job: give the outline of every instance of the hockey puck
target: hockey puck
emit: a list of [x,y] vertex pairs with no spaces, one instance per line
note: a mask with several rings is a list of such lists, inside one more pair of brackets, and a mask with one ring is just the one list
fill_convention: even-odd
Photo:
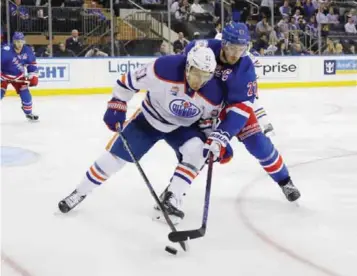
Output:
[[166,246],[165,249],[165,251],[169,252],[171,254],[176,255],[177,254],[177,250],[173,247],[170,246]]

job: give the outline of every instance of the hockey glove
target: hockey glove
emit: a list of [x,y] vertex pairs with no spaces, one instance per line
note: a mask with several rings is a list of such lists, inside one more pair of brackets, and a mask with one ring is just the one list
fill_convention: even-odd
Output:
[[222,160],[225,156],[226,150],[226,148],[229,143],[229,138],[227,133],[219,130],[214,130],[208,137],[203,148],[203,154],[204,158],[207,158],[210,152],[213,154],[213,159],[214,161],[218,161]]
[[34,75],[31,76],[31,74],[28,79],[29,83],[30,88],[31,87],[39,85],[38,84],[38,77]]
[[126,116],[127,106],[126,102],[120,100],[115,98],[112,98],[108,103],[107,110],[104,115],[103,119],[106,124],[110,130],[115,131],[117,131],[117,129],[122,127],[123,123],[125,122]]

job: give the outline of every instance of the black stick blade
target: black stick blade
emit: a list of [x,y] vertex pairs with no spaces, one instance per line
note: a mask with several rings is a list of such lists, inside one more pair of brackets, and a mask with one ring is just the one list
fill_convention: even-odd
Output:
[[189,239],[194,239],[203,237],[205,234],[205,229],[200,228],[200,229],[195,230],[181,231],[173,232],[169,233],[168,237],[170,241],[175,242],[180,242],[185,241]]

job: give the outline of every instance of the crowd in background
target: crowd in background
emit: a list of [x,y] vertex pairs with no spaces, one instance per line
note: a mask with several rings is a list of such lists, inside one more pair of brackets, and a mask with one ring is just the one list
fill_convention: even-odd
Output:
[[[190,39],[216,38],[220,36],[221,28],[221,16],[223,12],[226,22],[232,20],[244,22],[248,25],[251,32],[252,42],[251,47],[261,55],[311,55],[320,53],[326,55],[356,54],[357,40],[357,14],[355,8],[342,6],[331,0],[254,0],[259,8],[256,13],[253,12],[252,5],[243,0],[228,0],[223,11],[220,0],[136,0],[137,4],[147,7],[166,10],[168,5],[174,24],[174,29],[178,34],[178,38],[171,46],[165,41],[159,44],[152,54],[157,56],[169,54],[169,47],[173,53],[180,53]],[[92,56],[106,56],[111,55],[111,43],[109,34],[100,37],[100,41],[91,47],[84,47],[81,35],[77,29],[73,29],[66,40],[54,45],[53,56],[57,57]],[[109,0],[88,1],[80,0],[53,0],[51,3],[53,7],[81,7],[81,13],[103,22],[107,20],[107,16],[100,7],[109,7]],[[47,0],[15,0],[14,4],[10,1],[10,17],[20,17],[23,23],[32,16],[29,10],[29,6],[44,7],[36,10],[36,19],[46,19],[46,12]],[[125,44],[121,39],[120,33],[116,32],[114,36],[114,56],[128,56],[129,52]],[[46,57],[50,55],[50,49],[48,44],[36,49],[36,55],[40,57]],[[198,29],[190,35],[187,29],[200,23],[208,23],[204,26],[213,26],[208,30],[203,31]],[[129,4],[128,0],[114,0],[114,8],[119,16],[121,8]],[[26,32],[26,24],[21,24],[22,29]],[[2,26],[4,16],[2,13]]]

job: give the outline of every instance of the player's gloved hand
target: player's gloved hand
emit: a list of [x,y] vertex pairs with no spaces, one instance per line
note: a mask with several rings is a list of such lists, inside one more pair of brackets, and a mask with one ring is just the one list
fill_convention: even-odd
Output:
[[117,131],[117,129],[122,127],[123,123],[125,122],[126,116],[127,106],[126,102],[120,100],[115,98],[112,98],[108,103],[107,110],[104,115],[103,119],[106,124],[110,130],[115,131]]
[[34,75],[30,75],[28,79],[29,83],[30,88],[31,87],[39,85],[38,84],[38,77]]
[[211,151],[212,155],[213,153],[213,160],[215,161],[219,161],[224,159],[227,147],[229,143],[229,138],[227,133],[220,130],[214,130],[208,137],[203,148],[203,155],[206,159]]

